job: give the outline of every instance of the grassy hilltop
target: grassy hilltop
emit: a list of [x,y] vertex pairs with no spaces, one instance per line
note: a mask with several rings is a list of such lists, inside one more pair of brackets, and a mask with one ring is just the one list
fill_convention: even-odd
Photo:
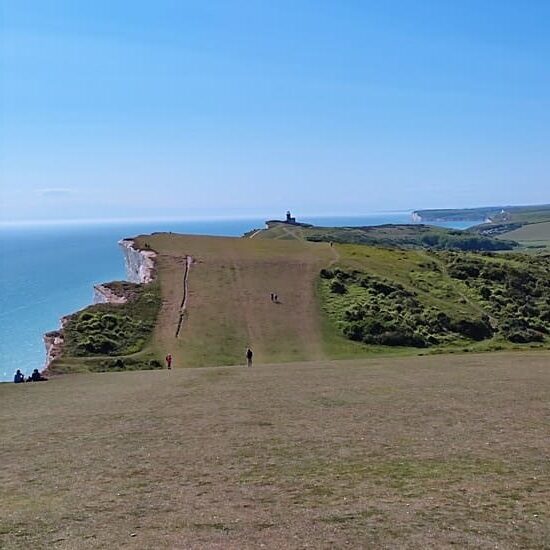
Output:
[[[411,354],[467,350],[490,350],[526,346],[548,346],[550,329],[550,258],[541,256],[475,254],[402,242],[411,235],[409,226],[377,228],[377,240],[397,238],[387,247],[358,244],[341,244],[337,241],[357,242],[357,233],[372,234],[359,228],[304,228],[281,224],[252,235],[250,239],[157,234],[138,238],[135,245],[157,251],[158,281],[148,285],[125,285],[131,299],[124,305],[98,304],[71,316],[65,331],[66,344],[63,357],[53,362],[52,372],[131,370],[161,368],[165,354],[172,353],[176,367],[196,367],[242,364],[245,347],[251,345],[257,363],[360,357],[375,354]],[[279,295],[278,304],[269,300],[272,291]]]
[[313,242],[325,242],[355,244],[399,248],[449,249],[468,251],[500,251],[513,249],[518,245],[513,240],[499,239],[470,232],[420,224],[389,224],[377,226],[353,227],[302,227],[279,223],[259,233],[254,237],[281,240],[295,239]]

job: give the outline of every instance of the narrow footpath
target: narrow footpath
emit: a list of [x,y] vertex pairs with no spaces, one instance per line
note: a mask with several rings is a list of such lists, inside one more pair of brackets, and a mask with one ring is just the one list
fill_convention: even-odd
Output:
[[193,260],[191,256],[185,256],[185,264],[183,280],[183,293],[182,300],[180,305],[180,309],[178,322],[175,334],[175,338],[178,338],[181,330],[186,312],[187,305],[189,292],[188,291],[188,283],[189,275],[191,267]]

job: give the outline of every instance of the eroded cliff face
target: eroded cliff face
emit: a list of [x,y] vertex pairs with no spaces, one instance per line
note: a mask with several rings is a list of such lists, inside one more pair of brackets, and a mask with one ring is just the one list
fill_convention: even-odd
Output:
[[69,320],[69,316],[63,316],[60,321],[60,329],[58,330],[48,332],[44,334],[43,338],[46,350],[46,357],[45,370],[47,370],[52,361],[61,356],[63,348],[64,340],[63,330]]
[[47,369],[53,360],[61,356],[64,340],[62,331],[52,331],[44,334],[43,338],[46,349],[46,363],[45,368]]
[[93,303],[96,304],[103,303],[122,304],[126,303],[129,299],[125,296],[115,292],[108,286],[104,284],[94,285],[94,299]]
[[125,261],[127,281],[138,283],[147,283],[152,282],[156,276],[155,262],[156,254],[153,250],[141,250],[134,247],[134,241],[130,239],[124,239],[118,242],[123,251]]
[[[156,278],[156,270],[155,263],[156,253],[151,250],[141,250],[134,247],[135,242],[131,239],[124,239],[118,242],[123,251],[127,280],[131,282],[143,284],[151,282]],[[64,337],[63,330],[70,316],[64,316],[60,322],[61,326],[59,330],[52,331],[45,333],[43,337],[46,350],[46,360],[45,369],[46,371],[53,361],[61,356],[63,351]],[[122,304],[128,302],[128,297],[122,293],[114,291],[108,284],[94,285],[94,304],[101,303],[105,303]]]

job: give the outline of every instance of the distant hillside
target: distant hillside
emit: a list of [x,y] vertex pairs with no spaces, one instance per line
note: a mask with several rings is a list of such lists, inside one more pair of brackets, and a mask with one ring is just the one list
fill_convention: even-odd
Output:
[[303,239],[314,242],[324,242],[362,244],[391,247],[436,249],[445,250],[482,251],[512,250],[517,244],[513,241],[494,238],[462,231],[419,224],[388,225],[359,227],[317,227],[297,228],[286,224],[282,224],[260,232],[254,238],[283,239]]
[[530,223],[544,221],[550,221],[550,204],[544,205],[514,206],[495,206],[475,208],[459,209],[434,209],[418,210],[413,213],[413,218],[418,221],[422,222],[445,221],[487,221],[491,223],[509,223],[513,222]]
[[524,248],[528,250],[543,253],[550,250],[550,221],[543,222],[524,224],[519,224],[519,226],[502,233],[499,237],[506,239],[513,239],[519,243]]

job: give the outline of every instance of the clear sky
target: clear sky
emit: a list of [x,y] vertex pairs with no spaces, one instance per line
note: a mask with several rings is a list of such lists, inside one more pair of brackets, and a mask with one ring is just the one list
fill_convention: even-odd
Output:
[[2,220],[119,217],[241,216],[279,213],[289,208],[300,214],[358,214],[383,210],[550,202],[550,2],[546,0],[340,0],[215,0],[95,1],[2,0],[1,7],[0,104],[0,142],[1,214]]

